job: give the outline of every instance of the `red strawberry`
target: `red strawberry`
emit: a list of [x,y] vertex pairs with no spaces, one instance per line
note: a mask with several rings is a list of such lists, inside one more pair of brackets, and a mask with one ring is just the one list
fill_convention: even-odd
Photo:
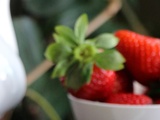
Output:
[[137,33],[126,30],[120,30],[115,33],[115,34],[120,40],[119,44],[118,44],[117,48],[123,55],[126,59],[126,66],[127,68],[131,73],[135,79],[144,85],[148,85],[152,83],[154,81],[158,81],[160,77],[160,39],[150,37],[138,34]]
[[[55,27],[55,33],[53,34],[55,41],[54,43],[50,44],[47,48],[45,52],[45,56],[48,60],[53,62],[55,65],[52,75],[53,78],[60,78],[63,76],[62,82],[67,89],[74,95],[80,98],[91,100],[97,100],[102,101],[106,99],[110,94],[120,92],[118,91],[123,91],[129,87],[123,87],[122,83],[123,80],[116,76],[116,72],[115,71],[123,69],[125,60],[124,58],[115,48],[118,43],[118,39],[112,34],[104,33],[99,35],[93,39],[85,38],[88,27],[88,18],[86,14],[82,14],[77,20],[74,26],[74,30],[66,26],[61,25]],[[99,67],[93,66],[94,64]],[[89,83],[87,82],[92,81]],[[123,85],[126,86],[128,85]]]
[[91,78],[91,82],[88,84],[83,85],[79,90],[75,91],[71,90],[70,92],[75,96],[79,98],[91,100],[97,101],[96,100],[104,101],[102,100],[107,97],[112,91],[114,84],[115,78],[116,80],[116,75],[114,71],[108,71],[101,69],[96,66],[94,66],[93,71]]
[[118,94],[114,94],[110,96],[106,102],[108,103],[121,104],[138,105],[143,105],[152,104],[152,99],[150,97],[143,95],[129,94],[124,93],[120,93]]
[[105,101],[109,95],[114,94],[112,93],[127,92],[132,92],[132,81],[129,80],[128,76],[125,75],[124,71],[117,72],[113,71],[105,70],[101,69],[96,66],[94,66],[92,75],[90,83],[83,86],[77,91],[75,91],[71,90],[70,92],[75,96],[79,98],[91,100],[96,101]]

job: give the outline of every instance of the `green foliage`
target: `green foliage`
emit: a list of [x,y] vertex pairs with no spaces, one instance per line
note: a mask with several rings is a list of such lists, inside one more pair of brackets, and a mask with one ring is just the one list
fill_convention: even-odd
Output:
[[86,34],[88,27],[88,23],[89,25],[88,20],[88,16],[85,14],[84,14],[80,16],[75,24],[75,29],[74,27],[75,35],[78,39],[80,42],[78,43],[80,43],[84,42],[86,35]]
[[[92,39],[87,40],[85,39],[87,30],[88,28],[88,17],[86,14],[82,14],[77,20],[74,27],[74,32],[73,30],[69,28],[64,26],[60,26],[56,27],[57,36],[55,36],[56,42],[53,43],[48,46],[45,53],[47,59],[51,61],[56,64],[55,70],[53,72],[53,76],[56,77],[60,77],[58,78],[65,76],[65,86],[68,88],[74,89],[78,89],[82,86],[90,81],[90,77],[92,73],[92,68],[94,63],[95,64],[99,67],[104,69],[113,70],[119,70],[124,68],[123,64],[125,61],[123,57],[119,52],[114,49],[113,49],[118,43],[118,38],[117,38],[112,34],[103,34],[96,37],[92,40]],[[100,47],[101,51],[99,49]],[[62,38],[64,39],[59,39]]]
[[41,63],[44,58],[43,54],[45,46],[44,47],[43,35],[42,37],[41,32],[38,25],[37,24],[32,18],[25,16],[21,17],[18,17],[13,19],[13,23],[15,30],[16,35],[19,49],[20,55],[21,58],[23,62],[27,73],[31,71],[33,69],[39,64]]
[[55,38],[56,42],[60,42],[63,43],[61,42],[65,43],[65,44],[70,46],[71,47],[75,47],[75,45],[79,42],[75,41],[76,37],[74,34],[73,30],[68,27],[64,26],[58,26],[54,28],[56,29],[55,30],[57,34],[56,34]]
[[116,70],[120,70],[124,68],[124,66],[125,65],[121,64],[125,62],[125,59],[123,57],[117,50],[113,49],[108,49],[110,50],[106,50],[102,53],[97,54],[95,58],[95,61],[97,65],[105,69]]
[[72,50],[69,46],[65,46],[67,45],[65,44],[61,42],[61,43],[50,44],[45,53],[46,58],[51,61],[54,61],[55,65],[56,64],[60,61],[64,60],[65,58],[69,58],[70,54],[71,54]]
[[28,97],[40,106],[43,110],[48,116],[50,119],[51,120],[61,120],[59,116],[55,110],[49,102],[42,96],[37,92],[35,90],[29,89],[28,89],[26,93],[27,98]]
[[74,0],[23,0],[24,2],[25,8],[32,13],[38,16],[44,16],[42,17],[46,16],[45,17],[57,14],[60,12],[64,11],[65,10],[72,4]]
[[118,42],[119,42],[118,38],[116,38],[113,34],[105,33],[103,34],[102,34],[96,37],[95,40],[95,45],[99,48],[105,49],[109,49],[117,46]]
[[83,85],[89,82],[90,80],[90,78],[91,76],[93,63],[88,63],[80,65],[78,64],[80,63],[73,63],[69,68],[66,74],[67,74],[67,77],[65,81],[65,85],[69,88],[75,89],[76,90],[82,86]]

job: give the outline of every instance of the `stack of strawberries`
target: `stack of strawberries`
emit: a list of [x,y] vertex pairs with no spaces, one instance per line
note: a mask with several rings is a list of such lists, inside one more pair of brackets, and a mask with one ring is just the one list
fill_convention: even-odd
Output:
[[[96,100],[100,101],[103,100],[103,102],[122,104],[145,104],[160,103],[160,39],[154,38],[147,36],[141,35],[137,33],[127,30],[120,30],[115,32],[115,36],[119,37],[119,42],[116,48],[120,51],[125,58],[126,60],[125,65],[125,69],[124,69],[120,71],[110,71],[101,69],[95,66],[94,67],[92,75],[91,83],[85,85],[77,91],[71,93],[76,97],[91,100]],[[144,85],[147,89],[147,91],[142,95],[137,95],[133,93],[133,83],[134,81],[138,81],[141,85]]]
[[[68,28],[64,27],[57,27],[56,32],[57,32],[54,36],[57,43],[54,43],[48,47],[45,54],[48,59],[56,63],[56,67],[54,68],[53,77],[64,77],[63,82],[69,93],[76,97],[83,99],[94,101],[98,101],[108,103],[120,104],[141,105],[145,105],[149,104],[160,103],[160,58],[160,39],[150,37],[139,34],[131,31],[125,30],[121,30],[117,31],[113,34],[104,34],[97,37],[93,39],[84,40],[85,33],[87,28],[83,24],[87,25],[86,19],[87,21],[86,15],[82,15],[78,20],[75,26],[75,33]],[[135,80],[147,88],[147,91],[143,94],[139,95],[133,93],[133,83]],[[65,46],[61,43],[65,41]],[[62,52],[63,56],[59,57]],[[67,43],[70,47],[66,47]],[[65,49],[66,53],[61,49]],[[66,62],[63,58],[67,58]],[[59,42],[62,44],[58,46]],[[57,47],[64,47],[60,49]],[[61,60],[64,62],[58,62]],[[63,30],[66,29],[65,33]],[[66,32],[68,30],[70,32]],[[55,49],[57,52],[55,53]],[[66,69],[63,68],[66,67]]]

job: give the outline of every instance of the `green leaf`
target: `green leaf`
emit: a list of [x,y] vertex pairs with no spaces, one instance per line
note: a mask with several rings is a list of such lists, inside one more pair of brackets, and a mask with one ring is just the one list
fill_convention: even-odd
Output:
[[117,37],[112,34],[108,33],[104,33],[106,34],[102,34],[95,38],[95,43],[98,48],[109,49],[115,47],[118,43],[119,41]]
[[88,27],[88,18],[86,14],[82,14],[77,20],[75,24],[75,33],[76,37],[80,40],[80,44],[81,43],[84,41]]
[[59,61],[57,65],[56,65],[52,74],[53,79],[54,78],[58,77],[62,77],[65,76],[66,73],[69,67],[72,62],[72,61],[64,59],[64,60]]
[[53,35],[55,39],[56,42],[58,43],[62,43],[67,45],[73,48],[75,47],[75,44],[68,39],[66,39],[62,36],[59,35],[55,33]]
[[101,68],[111,70],[119,70],[124,68],[124,65],[123,64],[125,61],[124,57],[116,50],[115,49],[111,49],[109,50],[105,50],[104,52],[97,54],[94,60],[95,60],[96,65],[100,67]]
[[70,47],[65,45],[66,44],[58,43],[52,43],[54,44],[50,44],[47,48],[45,52],[45,55],[47,59],[55,63],[56,63],[62,60],[66,59],[70,56],[72,51]]
[[66,60],[61,60],[63,61],[58,62],[56,65],[52,74],[52,78],[55,78],[58,77],[56,78],[64,76],[68,67],[68,63],[67,65]]
[[91,76],[93,68],[93,63],[91,62],[89,63],[88,63],[83,66],[83,70],[82,73],[84,78],[85,78],[87,79],[83,82],[88,83],[89,83],[91,79]]
[[89,82],[90,80],[91,75],[92,71],[93,63],[89,63],[81,65],[78,63],[74,63],[69,69],[67,73],[67,78],[65,82],[67,83],[65,83],[67,87],[77,90],[78,89],[83,85]]
[[25,69],[27,73],[31,71],[32,70],[44,60],[44,56],[43,55],[45,47],[44,40],[44,39],[41,32],[40,28],[36,22],[32,18],[25,16],[21,17],[17,17],[13,19],[14,30],[15,30],[17,40],[20,56],[23,62]]
[[[63,42],[66,41],[64,42],[72,46],[76,46],[78,43],[73,31],[73,30],[68,27],[60,25],[60,26],[55,27],[55,31],[56,31],[58,35],[54,36],[56,40],[57,39],[59,41]],[[59,34],[60,37],[58,37]]]

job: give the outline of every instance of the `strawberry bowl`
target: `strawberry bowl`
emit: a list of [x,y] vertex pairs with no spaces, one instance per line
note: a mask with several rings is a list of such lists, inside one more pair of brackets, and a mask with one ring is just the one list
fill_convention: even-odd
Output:
[[[160,105],[155,105],[151,103],[156,103],[149,94],[159,91],[159,87],[155,89],[154,86],[159,86],[154,84],[158,82],[159,78],[160,71],[159,64],[159,51],[155,54],[152,54],[156,51],[143,51],[147,49],[144,45],[148,45],[148,48],[155,47],[159,50],[154,44],[150,46],[150,42],[155,40],[129,31],[123,30],[118,31],[114,34],[106,33],[101,34],[91,39],[87,39],[85,38],[88,26],[88,19],[86,14],[82,14],[77,20],[73,30],[65,26],[56,26],[54,35],[55,42],[48,46],[45,52],[45,57],[49,60],[56,64],[56,65],[52,74],[52,78],[61,78],[62,85],[67,89],[70,94],[68,95],[76,120],[160,120]],[[143,91],[136,86],[138,85],[134,85],[134,81],[138,82],[145,86],[149,90]],[[160,43],[156,38],[155,42],[160,45]],[[136,95],[139,91],[140,95]],[[133,45],[130,43],[134,43]],[[146,56],[145,58],[142,56]]]
[[[81,99],[73,96],[74,95],[68,94],[68,96],[73,112],[75,119],[76,120],[160,120],[160,114],[159,116],[160,110],[160,105],[156,104],[144,105],[129,105],[117,104],[105,103],[93,101]],[[145,90],[146,92],[146,88],[137,82],[135,81],[133,84],[134,91],[133,92],[138,95],[138,94],[140,95],[144,93]]]
[[90,101],[77,98],[69,94],[68,97],[70,101],[73,111],[74,115],[76,120],[160,120],[160,114],[159,116],[160,110],[160,105],[146,105],[142,106],[138,105],[122,105],[105,103],[97,102]]

